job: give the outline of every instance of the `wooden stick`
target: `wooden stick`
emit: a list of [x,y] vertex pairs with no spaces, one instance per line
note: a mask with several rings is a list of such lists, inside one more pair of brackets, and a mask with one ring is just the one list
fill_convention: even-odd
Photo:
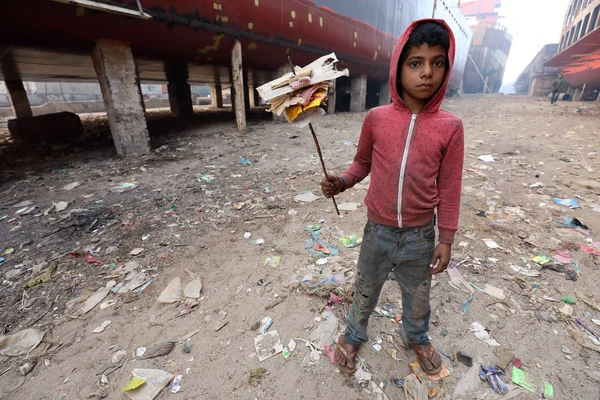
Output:
[[[312,134],[316,147],[324,174],[327,180],[329,180],[329,176],[326,169],[323,158],[319,143],[314,129],[311,122],[309,124],[310,130]],[[290,56],[288,56],[288,61],[294,77],[296,74],[294,70],[294,64]],[[341,215],[336,201],[333,195],[332,200],[336,211],[338,216]]]
[[[326,179],[329,180],[329,176],[326,169],[323,158],[319,143],[314,129],[312,125],[312,123],[309,123],[310,130],[312,134],[316,147],[320,160],[323,171]],[[338,216],[340,215],[340,211],[339,210],[335,199],[332,195],[332,200]]]

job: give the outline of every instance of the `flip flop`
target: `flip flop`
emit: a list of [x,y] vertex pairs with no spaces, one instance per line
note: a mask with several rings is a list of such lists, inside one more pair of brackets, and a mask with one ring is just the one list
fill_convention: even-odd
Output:
[[430,365],[432,364],[431,360],[436,351],[432,346],[430,351],[426,352],[418,347],[419,346],[411,342],[410,344],[417,356],[420,365],[424,372],[430,375],[434,375],[440,372],[442,367],[441,363],[437,368],[429,369],[429,370],[425,368],[424,359],[428,360]]
[[[346,360],[354,359],[357,353],[357,350],[355,350],[349,354],[348,354],[346,350],[343,346],[344,346],[344,335],[340,335],[338,339],[337,349],[345,356]],[[355,374],[356,368],[352,369],[345,365],[341,365],[335,362],[335,366],[343,373],[349,376]],[[356,360],[355,365],[356,367]]]

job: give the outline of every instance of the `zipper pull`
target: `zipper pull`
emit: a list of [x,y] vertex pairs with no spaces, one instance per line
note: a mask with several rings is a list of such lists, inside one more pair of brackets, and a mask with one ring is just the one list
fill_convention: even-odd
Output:
[[415,121],[417,116],[417,114],[412,114],[412,121]]

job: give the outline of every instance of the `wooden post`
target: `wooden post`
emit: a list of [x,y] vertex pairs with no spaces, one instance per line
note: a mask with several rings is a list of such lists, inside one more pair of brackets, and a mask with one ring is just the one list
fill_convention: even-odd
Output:
[[246,114],[244,86],[244,74],[242,60],[242,47],[240,42],[236,40],[232,52],[232,87],[233,91],[232,95],[235,99],[234,105],[235,103],[234,111],[236,119],[237,130],[242,131],[246,131]]
[[579,101],[583,101],[584,94],[587,86],[587,84],[586,82],[583,86],[581,93],[581,95],[579,97]]

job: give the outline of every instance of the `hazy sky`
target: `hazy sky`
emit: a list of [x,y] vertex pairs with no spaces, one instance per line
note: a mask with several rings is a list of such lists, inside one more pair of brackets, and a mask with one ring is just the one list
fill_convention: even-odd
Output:
[[545,44],[558,43],[562,31],[562,27],[569,0],[502,0],[500,15],[506,17],[499,21],[507,27],[508,31],[514,37],[504,77],[504,85],[514,82],[518,76]]

